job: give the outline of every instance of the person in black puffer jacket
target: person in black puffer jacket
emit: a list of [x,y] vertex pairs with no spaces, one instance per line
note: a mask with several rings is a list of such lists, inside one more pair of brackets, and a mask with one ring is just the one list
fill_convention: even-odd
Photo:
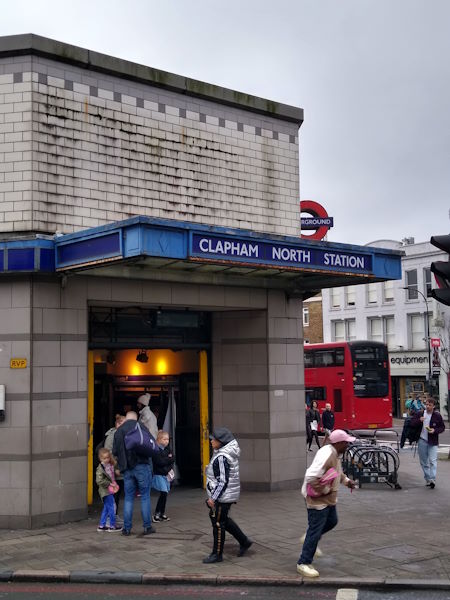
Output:
[[174,477],[173,469],[174,463],[174,458],[169,443],[169,433],[161,430],[158,433],[156,441],[161,450],[160,453],[153,458],[153,465],[154,473],[152,481],[152,488],[161,492],[158,499],[153,518],[153,522],[164,521],[169,521],[170,519],[165,513],[167,498],[170,488],[170,482]]

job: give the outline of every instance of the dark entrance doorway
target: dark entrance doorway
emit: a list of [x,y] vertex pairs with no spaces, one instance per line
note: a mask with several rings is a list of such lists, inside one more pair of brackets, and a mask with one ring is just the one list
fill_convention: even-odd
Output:
[[175,376],[160,377],[123,375],[119,376],[106,374],[102,365],[98,365],[94,370],[95,383],[94,394],[94,447],[103,440],[104,433],[114,424],[115,414],[125,414],[130,410],[136,410],[136,403],[139,396],[144,393],[151,393],[150,408],[157,417],[158,428],[168,431],[176,461],[176,482],[183,485],[200,486],[202,481],[200,449],[200,426],[198,373],[185,373]]
[[168,429],[176,459],[177,482],[196,486],[202,484],[199,388],[199,353],[210,348],[210,313],[193,311],[187,307],[181,310],[161,307],[125,306],[104,307],[92,306],[89,310],[89,345],[93,355],[93,449],[102,440],[105,432],[114,425],[115,414],[124,414],[129,410],[135,410],[137,398],[145,392],[151,393],[150,408],[157,415],[159,429]]

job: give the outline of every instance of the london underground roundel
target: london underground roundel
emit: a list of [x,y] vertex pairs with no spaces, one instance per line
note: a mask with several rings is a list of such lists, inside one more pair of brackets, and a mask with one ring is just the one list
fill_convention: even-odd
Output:
[[327,212],[323,206],[316,202],[309,200],[300,201],[300,209],[302,214],[305,213],[311,216],[307,217],[301,217],[301,230],[312,230],[313,234],[305,234],[301,233],[301,238],[303,239],[320,240],[324,238],[330,228],[333,227],[333,218],[328,216]]

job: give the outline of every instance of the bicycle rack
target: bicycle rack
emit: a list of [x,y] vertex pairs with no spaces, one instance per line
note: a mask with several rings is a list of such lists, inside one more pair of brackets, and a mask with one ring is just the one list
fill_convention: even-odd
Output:
[[398,471],[400,463],[398,453],[389,446],[377,445],[361,441],[349,445],[342,458],[342,465],[344,473],[349,477],[358,482],[360,489],[363,483],[385,483],[395,489],[401,489],[398,479]]

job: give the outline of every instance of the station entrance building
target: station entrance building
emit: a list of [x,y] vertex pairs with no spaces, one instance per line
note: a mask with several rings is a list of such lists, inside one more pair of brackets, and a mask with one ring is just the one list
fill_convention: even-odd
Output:
[[173,75],[37,36],[0,37],[0,384],[5,392],[4,420],[0,422],[0,527],[29,528],[84,518],[93,496],[93,450],[118,413],[135,406],[138,395],[147,390],[160,427],[169,428],[176,450],[178,483],[202,486],[204,466],[209,459],[208,432],[214,425],[232,428],[242,447],[241,473],[244,490],[272,490],[297,487],[305,467],[302,300],[323,288],[400,278],[400,254],[395,251],[300,239],[298,133],[303,117],[303,110]]

